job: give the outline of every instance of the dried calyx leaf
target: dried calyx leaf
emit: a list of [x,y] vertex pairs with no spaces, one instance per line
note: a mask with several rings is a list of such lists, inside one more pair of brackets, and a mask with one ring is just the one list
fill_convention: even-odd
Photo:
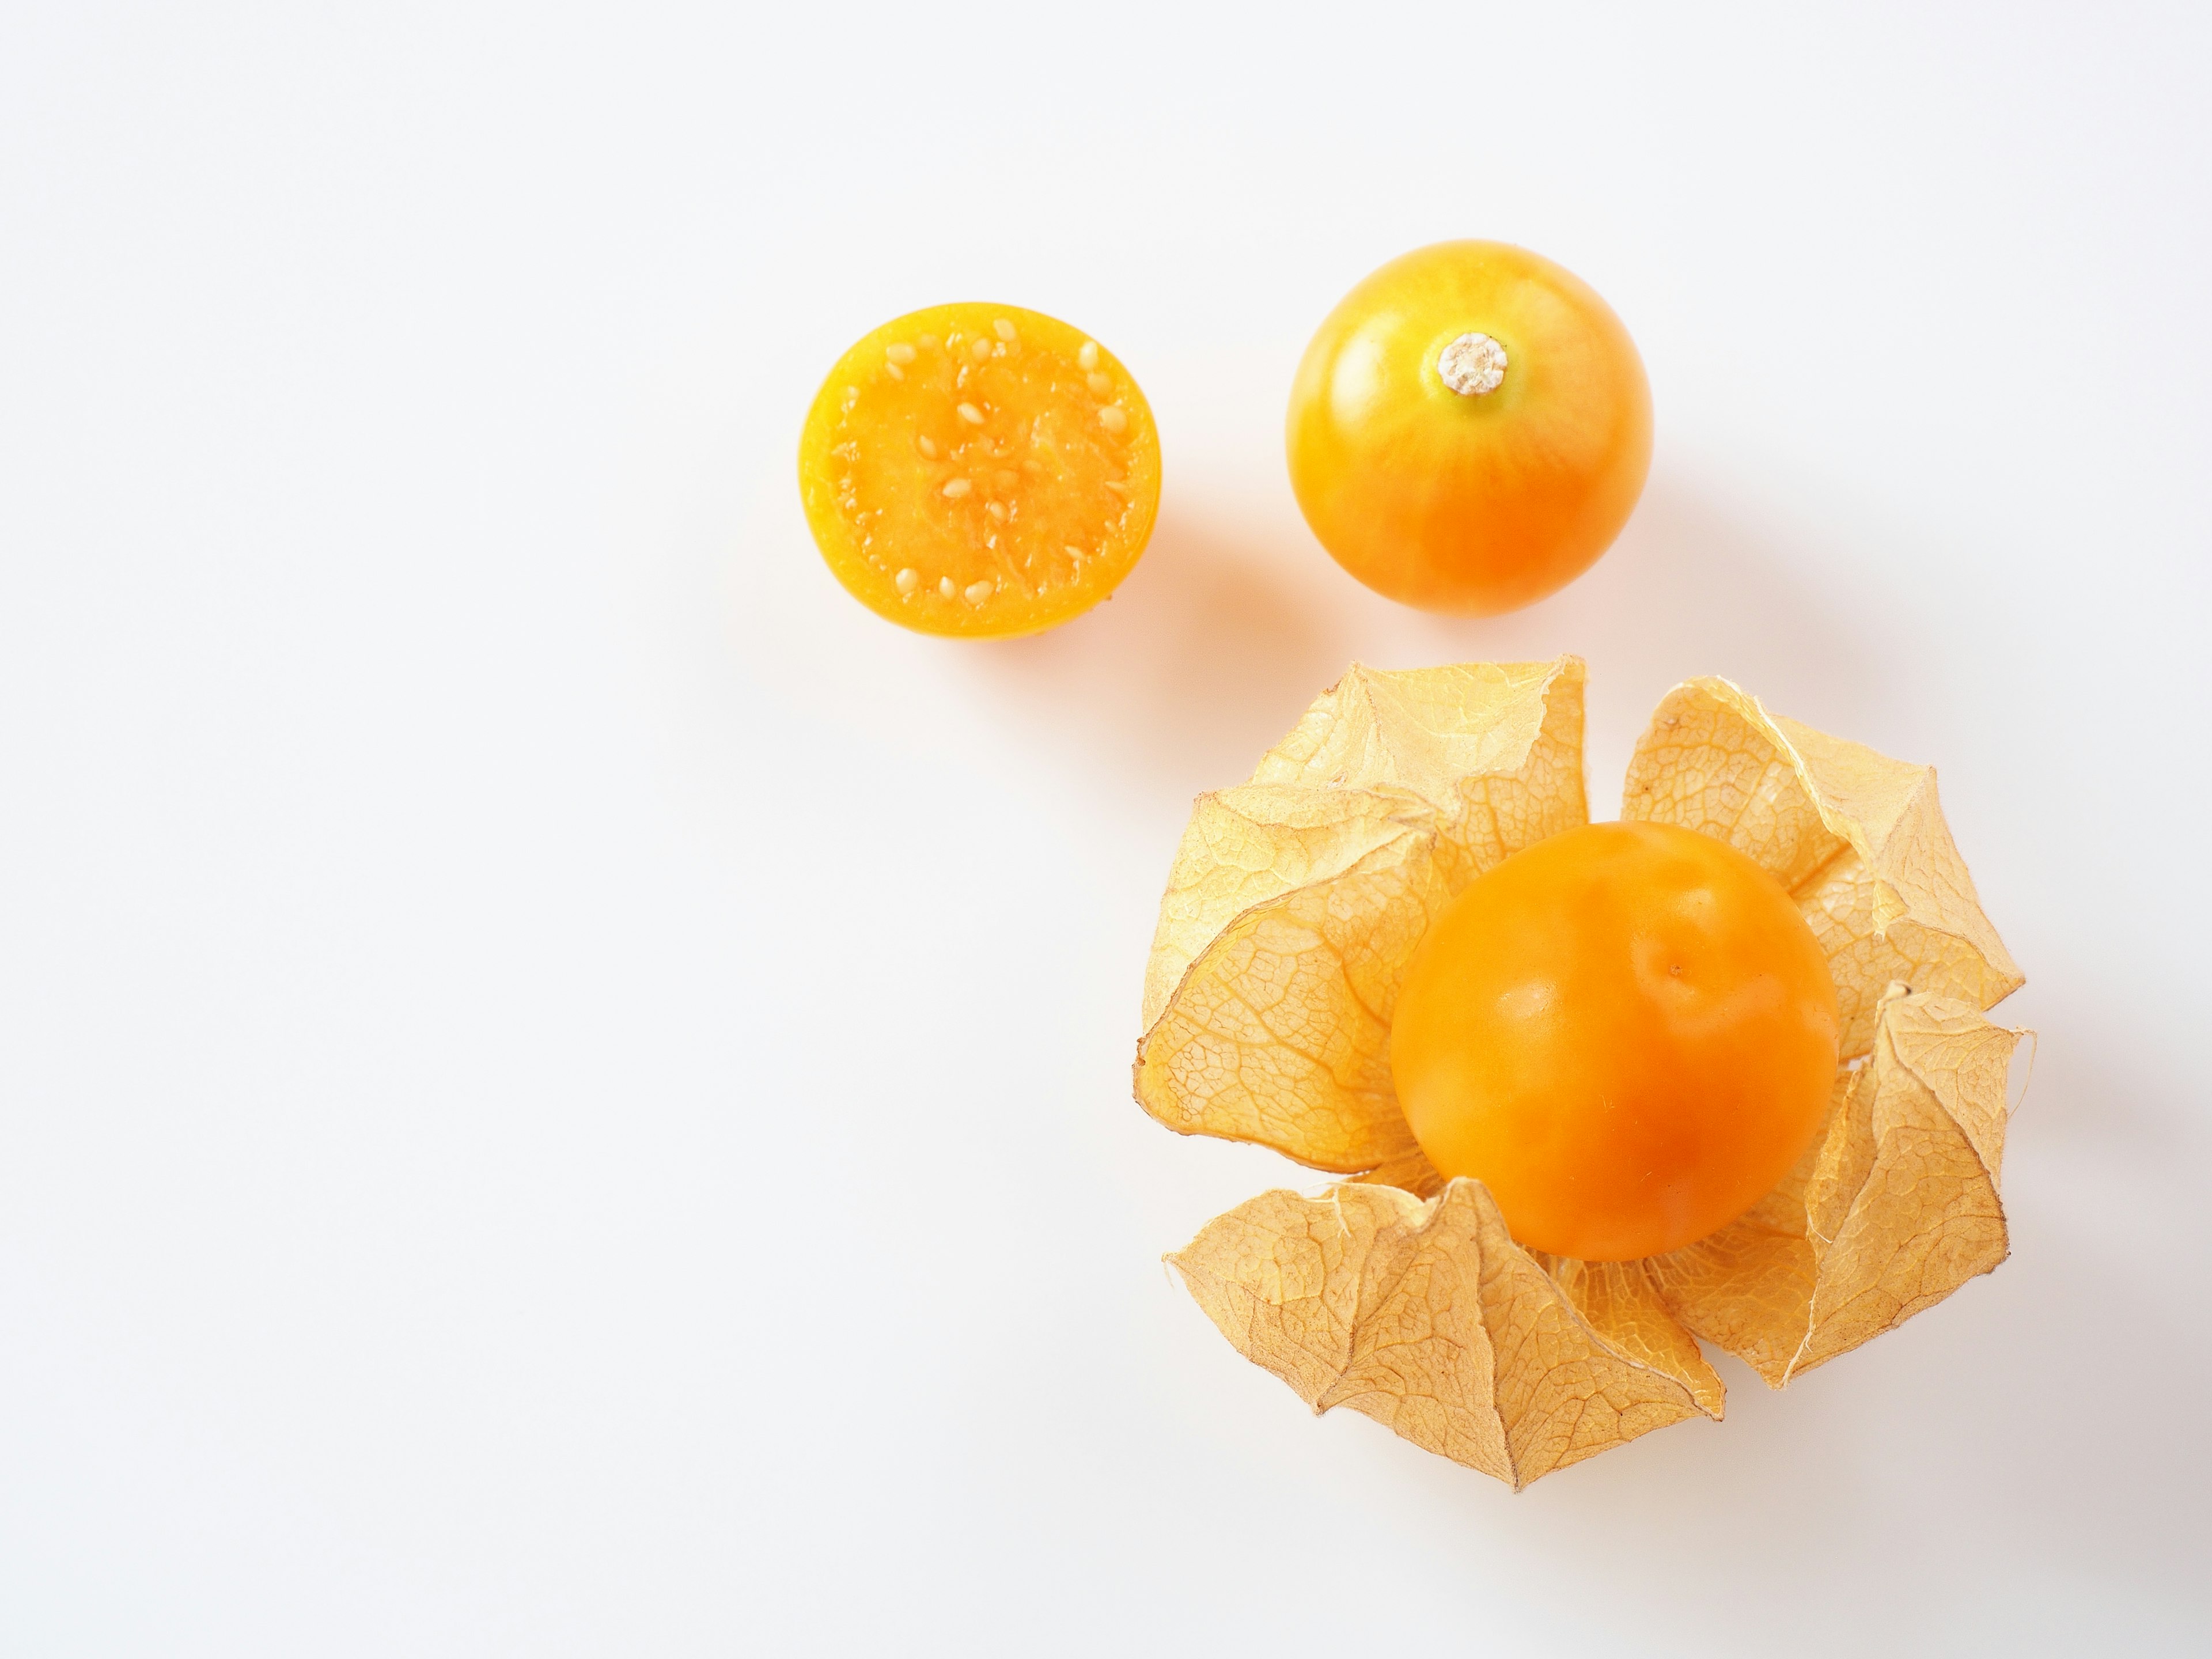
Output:
[[1674,823],[1717,836],[1755,859],[1791,892],[1827,953],[1838,992],[1845,1058],[1869,1052],[1875,1004],[1892,981],[1989,1008],[2025,981],[1981,908],[1971,878],[1941,815],[1933,768],[1907,764],[1767,713],[1756,700],[1723,679],[1696,679],[1678,687],[1662,701],[1630,762],[1622,817]]
[[1356,664],[1314,703],[1295,729],[1262,758],[1251,781],[1368,792],[1383,799],[1410,798],[1433,813],[1448,883],[1454,892],[1509,854],[1588,820],[1583,752],[1584,665],[1579,658],[1566,655],[1547,664],[1474,664],[1403,672],[1374,671]]
[[1722,1416],[1723,1389],[1690,1333],[1740,1354],[1773,1386],[1882,1333],[2003,1260],[2008,1247],[1997,1194],[2008,1061],[2017,1036],[1956,1001],[1900,993],[1881,1003],[1874,1057],[1852,1074],[1804,1170],[1746,1218],[1691,1249],[1643,1261],[1589,1263],[1539,1255],[1513,1243],[1486,1188],[1460,1178],[1427,1201],[1389,1187],[1342,1183],[1316,1199],[1283,1190],[1264,1194],[1210,1223],[1173,1261],[1202,1308],[1241,1353],[1285,1379],[1316,1412],[1348,1405],[1425,1448],[1519,1486],[1687,1415]]
[[[1413,1442],[1516,1486],[1702,1410],[1719,1415],[1718,1383],[1692,1344],[1611,1342],[1568,1293],[1510,1238],[1495,1202],[1480,1183],[1458,1179],[1431,1201],[1383,1186],[1345,1184],[1316,1199],[1282,1190],[1262,1194],[1210,1223],[1184,1250],[1170,1257],[1197,1301],[1240,1352],[1281,1377],[1318,1413],[1341,1404],[1376,1419]],[[1602,1289],[1590,1298],[1602,1320],[1617,1313]],[[1616,1322],[1632,1332],[1638,1316],[1631,1310]]]
[[1267,1144],[1310,1166],[1358,1176],[1317,1198],[1270,1192],[1216,1219],[1175,1261],[1199,1302],[1240,1352],[1282,1376],[1318,1411],[1345,1403],[1432,1449],[1518,1485],[1688,1414],[1721,1415],[1722,1389],[1696,1339],[1738,1354],[1774,1387],[1898,1324],[2003,1259],[2007,1245],[1998,1194],[2008,1064],[2018,1037],[1980,1012],[2021,982],[1984,915],[1937,807],[1933,774],[1774,716],[1727,681],[1692,681],[1664,701],[1631,763],[1624,816],[1680,823],[1730,841],[1784,882],[1828,951],[1845,1018],[1844,1055],[1827,1125],[1790,1176],[1744,1217],[1688,1249],[1642,1261],[1590,1263],[1542,1256],[1516,1244],[1480,1182],[1443,1180],[1423,1157],[1397,1106],[1388,1066],[1389,1022],[1406,964],[1432,916],[1468,882],[1511,852],[1583,822],[1581,663],[1348,673],[1241,787],[1200,799],[1176,859],[1148,969],[1137,1097],[1170,1128]]
[[1170,1128],[1267,1145],[1314,1168],[1349,1174],[1420,1159],[1389,1081],[1388,1025],[1406,965],[1428,925],[1455,892],[1502,857],[1586,819],[1581,755],[1583,665],[1574,658],[1544,665],[1473,665],[1387,674],[1355,666],[1261,762],[1249,784],[1200,798],[1172,868],[1149,966],[1134,1085],[1139,1103]]
[[1871,1059],[1847,1076],[1826,1129],[1791,1179],[1748,1215],[1695,1245],[1647,1263],[1669,1309],[1687,1329],[1743,1358],[1773,1388],[1893,1328],[2005,1260],[2008,1246],[1999,1194],[2009,1060],[2023,1033],[1995,1025],[1969,1004],[1895,988],[1878,1004]]

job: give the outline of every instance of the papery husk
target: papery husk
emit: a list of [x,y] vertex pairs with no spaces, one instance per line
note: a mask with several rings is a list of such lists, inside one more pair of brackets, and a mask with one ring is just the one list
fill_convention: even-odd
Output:
[[2009,1062],[2023,1032],[1993,1024],[1970,1004],[1893,987],[1877,1006],[1871,1058],[1846,1074],[1826,1128],[1790,1180],[1747,1215],[1693,1246],[1646,1262],[1668,1307],[1688,1330],[1739,1356],[1774,1388],[1899,1324],[2005,1260],[2009,1244],[1999,1194]]
[[1846,1073],[1827,1127],[1796,1176],[1750,1216],[1690,1249],[1640,1261],[1583,1262],[1533,1253],[1515,1242],[1482,1183],[1457,1178],[1429,1200],[1389,1187],[1343,1182],[1318,1197],[1270,1191],[1218,1218],[1173,1256],[1194,1297],[1240,1353],[1283,1378],[1316,1413],[1346,1405],[1427,1449],[1520,1487],[1543,1475],[1691,1415],[1723,1416],[1723,1389],[1690,1333],[1739,1352],[1774,1387],[1892,1328],[2004,1260],[2008,1240],[1998,1197],[2008,1060],[2021,1034],[1992,1024],[1972,1006],[1898,988],[1880,1004],[1872,1059]]
[[1761,863],[1793,896],[1826,953],[1838,993],[1842,1055],[1850,1060],[1870,1051],[1875,1006],[1893,981],[1988,1009],[2025,981],[1982,909],[1971,878],[1940,812],[1934,769],[1899,762],[1766,712],[1754,697],[1723,679],[1686,681],[1663,699],[1631,759],[1624,793],[1622,817],[1674,823],[1717,836]]
[[1494,1201],[1480,1182],[1458,1179],[1429,1201],[1389,1187],[1342,1183],[1316,1199],[1283,1190],[1263,1194],[1211,1222],[1185,1249],[1170,1257],[1195,1299],[1239,1352],[1285,1381],[1318,1413],[1341,1404],[1371,1417],[1413,1443],[1519,1487],[1543,1475],[1703,1410],[1719,1415],[1719,1385],[1691,1342],[1640,1352],[1607,1340],[1556,1280],[1511,1238]]
[[1430,923],[1458,890],[1509,854],[1587,819],[1582,758],[1583,665],[1569,656],[1547,664],[1467,665],[1391,673],[1355,665],[1261,761],[1248,785],[1200,797],[1175,860],[1147,970],[1143,1024],[1134,1072],[1136,1099],[1170,1129],[1265,1144],[1316,1170],[1352,1174],[1420,1158],[1390,1083],[1388,1029],[1407,963]]
[[2003,1260],[2008,1247],[1998,1196],[2008,1062],[2019,1036],[1981,1016],[2022,979],[1984,915],[1936,804],[1934,774],[1773,715],[1725,680],[1687,682],[1663,701],[1630,765],[1623,817],[1674,823],[1729,840],[1789,889],[1828,953],[1844,1018],[1843,1063],[1827,1122],[1792,1175],[1745,1216],[1689,1249],[1641,1261],[1589,1263],[1540,1255],[1516,1244],[1480,1182],[1443,1180],[1423,1156],[1397,1106],[1387,1063],[1389,1023],[1406,965],[1429,922],[1468,882],[1512,852],[1587,820],[1581,761],[1583,664],[1559,661],[1383,673],[1354,666],[1241,787],[1201,798],[1176,856],[1148,970],[1136,1095],[1169,1127],[1268,1145],[1309,1166],[1356,1177],[1317,1198],[1270,1192],[1218,1218],[1173,1258],[1195,1297],[1241,1352],[1282,1376],[1317,1411],[1348,1404],[1420,1444],[1516,1486],[1688,1414],[1722,1415],[1722,1389],[1696,1339],[1738,1354],[1774,1388],[1891,1328]]

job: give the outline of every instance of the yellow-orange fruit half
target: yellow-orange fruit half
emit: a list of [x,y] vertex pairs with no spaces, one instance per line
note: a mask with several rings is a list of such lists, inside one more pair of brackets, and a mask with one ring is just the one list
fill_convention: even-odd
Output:
[[997,638],[1034,632],[1067,620],[1106,598],[1137,562],[1152,531],[1160,482],[1159,447],[1151,410],[1133,378],[1102,345],[1071,325],[1035,311],[988,303],[957,303],[918,310],[878,328],[846,351],[821,387],[802,431],[799,474],[808,523],[829,568],[852,595],[881,616],[925,634]]
[[1625,823],[1588,825],[1555,836],[1504,860],[1468,886],[1431,928],[1412,960],[1393,1018],[1389,1060],[1401,1103],[1425,1154],[1442,1174],[1481,1179],[1523,1245],[1583,1260],[1627,1260],[1677,1249],[1735,1220],[1787,1175],[1823,1121],[1838,1068],[1838,996],[1821,949],[1786,891],[1753,861],[1717,839],[1670,825]]

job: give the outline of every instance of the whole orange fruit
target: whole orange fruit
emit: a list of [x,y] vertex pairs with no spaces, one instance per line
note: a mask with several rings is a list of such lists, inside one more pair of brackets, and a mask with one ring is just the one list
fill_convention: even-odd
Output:
[[1615,540],[1641,493],[1651,457],[1651,401],[1642,362],[1624,325],[1595,290],[1550,259],[1504,243],[1466,240],[1429,246],[1390,262],[1363,280],[1327,318],[1308,347],[1295,380],[1286,426],[1290,473],[1300,508],[1321,544],[1357,579],[1387,596],[1431,611],[1485,614],[1516,609],[1551,593],[1585,569]]
[[1622,823],[1589,825],[1550,837],[1495,865],[1455,899],[1418,946],[1391,1020],[1390,1064],[1401,1104],[1423,1151],[1440,1173],[1481,1179],[1524,1245],[1585,1260],[1631,1259],[1680,1249],[1739,1217],[1787,1175],[1825,1119],[1838,1066],[1838,998],[1824,953],[1790,896],[1762,867],[1720,840],[1674,825]]

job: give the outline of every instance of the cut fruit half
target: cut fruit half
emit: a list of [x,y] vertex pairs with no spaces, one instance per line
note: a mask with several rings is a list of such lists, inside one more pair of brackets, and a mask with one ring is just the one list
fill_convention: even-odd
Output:
[[802,433],[799,480],[810,526],[829,568],[848,591],[877,613],[919,632],[967,637],[1002,637],[1036,632],[1073,618],[1108,596],[1134,565],[1152,534],[1161,476],[1156,429],[1144,395],[1120,362],[1082,331],[1042,313],[1001,305],[959,302],[914,312],[873,331],[844,354],[819,391]]

